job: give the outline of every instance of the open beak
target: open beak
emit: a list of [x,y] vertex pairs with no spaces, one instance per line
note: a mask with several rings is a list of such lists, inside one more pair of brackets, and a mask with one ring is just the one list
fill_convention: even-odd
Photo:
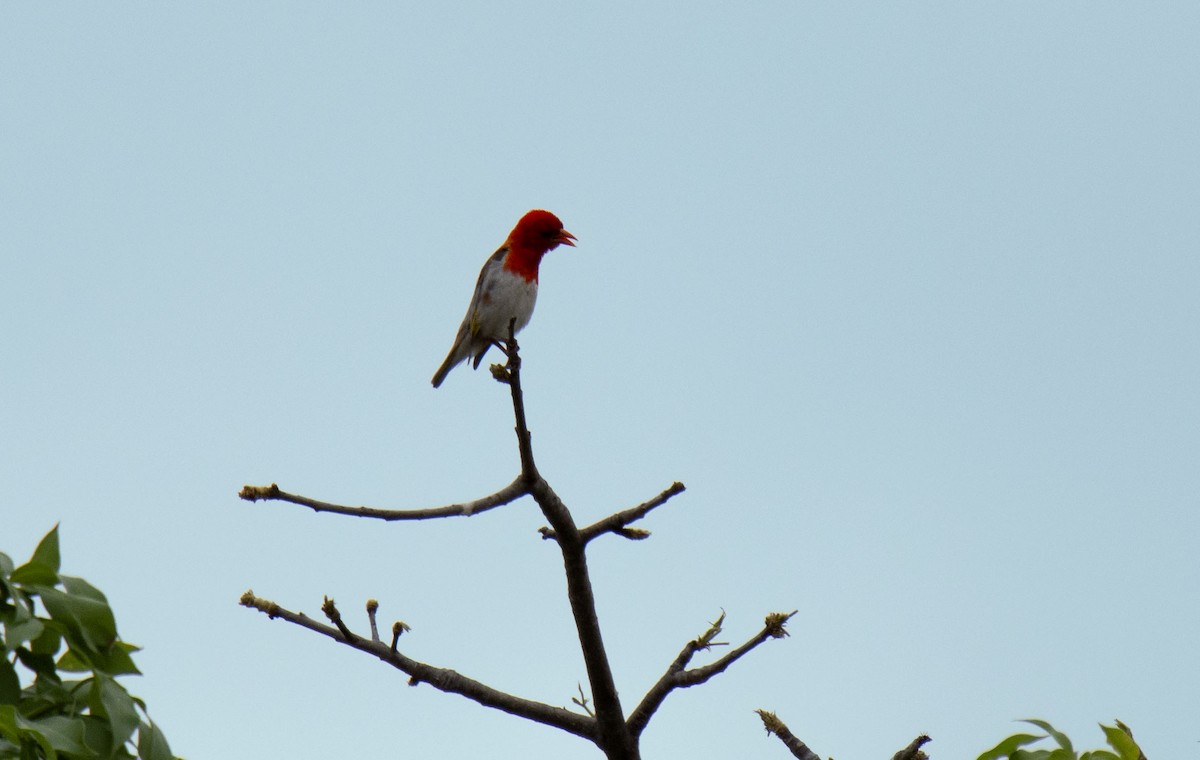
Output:
[[570,246],[575,247],[574,241],[577,239],[574,235],[563,229],[560,233],[557,239],[557,243]]

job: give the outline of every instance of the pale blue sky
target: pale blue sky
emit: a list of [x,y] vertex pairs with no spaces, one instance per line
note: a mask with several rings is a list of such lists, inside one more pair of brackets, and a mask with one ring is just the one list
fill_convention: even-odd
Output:
[[386,526],[236,499],[243,483],[271,483],[318,498],[393,507],[429,506],[486,495],[510,481],[517,468],[506,392],[484,373],[458,369],[436,393],[428,380],[448,349],[481,264],[528,208],[557,212],[580,243],[546,257],[537,312],[523,339],[530,423],[542,470],[583,523],[638,502],[680,479],[690,490],[648,520],[649,542],[598,541],[590,563],[623,702],[630,708],[681,647],[724,607],[730,641],[751,636],[768,611],[799,609],[791,638],[763,646],[722,678],[670,698],[643,738],[645,758],[786,757],[751,710],[772,708],[823,757],[886,757],[923,731],[937,760],[971,758],[1031,716],[1050,718],[1088,747],[1102,743],[1094,721],[1126,720],[1155,760],[1200,758],[1200,516],[1200,53],[1197,3],[609,3],[329,4],[265,3],[0,5],[0,549],[22,559],[61,520],[66,568],[105,589],[147,676],[130,683],[185,757],[598,757],[584,742],[421,687],[365,656],[236,606],[245,589],[315,615],[323,593],[336,598],[354,625],[366,597],[413,625],[405,653],[531,698],[566,705],[582,678],[555,547],[537,539],[541,518],[526,501],[470,520]]

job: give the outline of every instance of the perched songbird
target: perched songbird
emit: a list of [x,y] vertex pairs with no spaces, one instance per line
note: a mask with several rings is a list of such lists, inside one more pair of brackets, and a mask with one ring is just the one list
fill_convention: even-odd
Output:
[[553,213],[543,210],[531,210],[520,219],[504,243],[484,264],[468,309],[448,356],[432,378],[433,387],[439,387],[451,369],[460,363],[473,357],[473,367],[477,368],[486,352],[495,342],[507,340],[509,322],[515,317],[514,333],[520,331],[530,320],[536,301],[539,263],[545,254],[562,244],[574,246],[575,236],[564,230],[561,221]]

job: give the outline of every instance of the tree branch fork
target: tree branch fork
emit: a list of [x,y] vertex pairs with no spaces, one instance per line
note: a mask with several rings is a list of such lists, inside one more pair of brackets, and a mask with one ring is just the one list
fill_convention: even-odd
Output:
[[629,527],[686,489],[677,481],[655,496],[579,529],[569,510],[536,468],[521,388],[519,349],[510,324],[509,339],[497,343],[508,362],[490,366],[493,377],[510,388],[521,469],[513,481],[494,493],[472,501],[418,509],[392,509],[334,504],[285,491],[277,486],[244,486],[238,496],[247,501],[282,501],[316,511],[386,521],[420,520],[475,516],[528,496],[535,500],[549,525],[540,529],[543,538],[555,541],[561,551],[570,603],[591,691],[590,709],[583,693],[572,701],[585,710],[585,714],[507,693],[449,669],[420,662],[401,653],[397,644],[409,625],[398,620],[393,626],[390,645],[379,637],[376,616],[378,605],[373,599],[367,605],[370,636],[360,636],[347,627],[334,601],[327,598],[321,609],[332,626],[247,592],[240,599],[242,605],[302,627],[373,656],[407,674],[411,685],[426,683],[439,690],[463,696],[480,704],[578,735],[595,743],[611,760],[639,758],[638,738],[669,693],[708,681],[765,641],[788,635],[784,625],[797,612],[768,614],[760,631],[739,646],[707,665],[687,668],[695,653],[724,644],[713,640],[721,631],[724,613],[698,638],[689,642],[626,719],[621,706],[600,629],[586,561],[586,549],[591,541],[607,533],[638,541],[649,536],[649,531]]

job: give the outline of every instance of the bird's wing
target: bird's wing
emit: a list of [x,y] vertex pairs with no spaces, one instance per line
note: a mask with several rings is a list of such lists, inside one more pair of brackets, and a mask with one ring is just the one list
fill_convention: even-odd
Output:
[[476,335],[480,328],[476,314],[479,308],[485,301],[490,299],[489,290],[494,287],[495,279],[494,274],[502,268],[504,260],[510,250],[506,244],[495,251],[484,264],[481,270],[471,302],[472,309],[464,323],[472,336]]

